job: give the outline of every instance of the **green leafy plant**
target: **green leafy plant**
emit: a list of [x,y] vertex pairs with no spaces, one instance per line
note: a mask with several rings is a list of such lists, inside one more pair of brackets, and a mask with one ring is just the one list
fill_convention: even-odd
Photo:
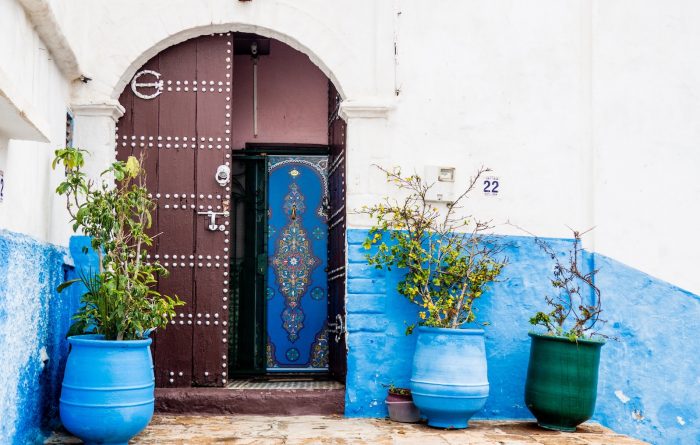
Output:
[[66,198],[66,207],[72,219],[73,229],[91,237],[91,245],[98,256],[99,270],[80,274],[79,278],[62,283],[58,288],[58,292],[79,281],[86,287],[81,307],[74,317],[75,322],[69,331],[69,335],[88,333],[104,334],[106,340],[128,340],[144,338],[153,330],[160,327],[165,328],[175,313],[174,307],[185,304],[175,296],[162,295],[154,289],[158,276],[165,276],[168,272],[160,263],[146,260],[146,249],[152,245],[154,239],[148,232],[152,224],[152,212],[155,206],[145,187],[145,173],[138,159],[130,156],[126,162],[115,162],[102,173],[98,181],[90,180],[83,170],[86,150],[69,147],[64,149],[56,150],[52,168],[62,165],[65,171],[65,179],[58,185],[56,192]]
[[[428,197],[433,184],[429,184],[417,175],[403,176],[400,171],[390,171],[379,167],[386,175],[387,181],[395,185],[403,198],[385,198],[383,202],[369,207],[363,207],[362,212],[367,214],[376,221],[363,245],[367,251],[376,245],[376,251],[366,254],[367,262],[377,268],[391,270],[392,266],[407,270],[398,287],[398,292],[420,307],[418,324],[433,327],[456,328],[476,320],[474,302],[482,296],[490,283],[497,279],[508,259],[500,256],[504,247],[496,238],[488,234],[491,228],[490,222],[456,215],[456,211],[474,188],[482,175],[491,170],[481,167],[471,179],[467,189],[441,211]],[[416,324],[410,324],[406,333],[411,333]],[[390,242],[386,243],[384,235],[388,235]]]
[[601,312],[601,291],[595,283],[595,276],[599,270],[593,269],[587,272],[581,269],[583,251],[581,237],[592,229],[582,232],[572,230],[574,239],[572,246],[566,255],[563,261],[546,241],[536,237],[535,242],[554,262],[553,271],[550,283],[556,292],[553,296],[545,295],[545,301],[551,309],[546,312],[538,311],[530,320],[531,325],[544,327],[549,335],[566,337],[573,341],[584,338],[591,338],[595,336],[609,338],[605,335],[600,333],[599,329],[606,321],[599,319]]
[[410,396],[412,391],[408,388],[397,387],[393,383],[389,385],[388,389],[388,393],[400,396]]

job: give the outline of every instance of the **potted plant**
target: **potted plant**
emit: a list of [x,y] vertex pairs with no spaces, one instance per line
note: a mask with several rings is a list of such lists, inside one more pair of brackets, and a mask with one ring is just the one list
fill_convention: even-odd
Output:
[[580,237],[587,232],[573,231],[574,240],[572,246],[563,259],[543,240],[535,238],[536,244],[554,260],[553,275],[550,280],[555,292],[554,296],[545,296],[545,302],[551,309],[547,312],[537,312],[530,320],[531,325],[543,327],[547,332],[541,333],[530,332],[531,346],[525,392],[525,403],[541,427],[561,431],[575,431],[576,427],[590,418],[593,414],[596,400],[600,351],[607,337],[598,331],[604,321],[599,319],[601,311],[601,293],[594,280],[597,270],[593,269],[586,271]]
[[[419,306],[418,334],[410,384],[414,402],[431,426],[447,428],[466,428],[470,417],[484,406],[489,391],[483,329],[462,327],[476,322],[475,302],[484,294],[488,285],[498,277],[506,263],[506,258],[498,258],[503,247],[487,232],[492,228],[488,222],[457,216],[456,211],[476,185],[480,177],[489,170],[483,167],[472,177],[466,190],[457,198],[440,209],[430,196],[432,186],[417,175],[403,176],[400,171],[390,171],[380,168],[386,175],[389,182],[396,185],[402,198],[386,198],[382,203],[362,209],[375,221],[364,244],[365,249],[377,248],[367,255],[368,264],[388,270],[395,266],[406,272],[398,285],[397,292]],[[413,332],[414,324],[408,327],[407,333]]]
[[83,283],[85,290],[80,308],[74,317],[75,323],[70,327],[68,340],[71,347],[66,366],[60,401],[60,417],[66,429],[87,443],[124,444],[149,424],[154,408],[154,378],[149,333],[159,327],[164,328],[175,314],[174,307],[183,304],[178,298],[162,295],[153,289],[157,277],[167,272],[159,263],[146,260],[146,250],[154,240],[147,232],[151,225],[151,212],[155,206],[144,186],[144,174],[139,160],[130,156],[126,162],[115,162],[100,176],[99,181],[90,180],[83,171],[85,150],[72,148],[56,150],[53,168],[60,164],[65,168],[65,179],[57,186],[57,193],[66,197],[67,209],[72,219],[73,229],[91,237],[91,245],[99,259],[99,271],[82,271],[79,278],[59,285],[59,292],[77,282]]
[[397,387],[393,385],[389,385],[386,403],[390,419],[397,422],[408,423],[417,423],[420,419],[420,412],[413,402],[412,394],[409,388],[405,388]]

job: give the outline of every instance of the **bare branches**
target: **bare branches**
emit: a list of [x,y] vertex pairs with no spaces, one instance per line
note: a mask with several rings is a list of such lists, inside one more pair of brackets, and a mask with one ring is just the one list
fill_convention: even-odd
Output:
[[604,324],[605,320],[600,319],[601,310],[601,292],[595,281],[596,269],[590,269],[587,273],[581,263],[584,259],[581,237],[594,229],[590,228],[582,232],[571,229],[574,240],[572,246],[566,254],[566,260],[562,261],[561,257],[554,250],[551,245],[539,237],[535,237],[535,242],[541,250],[547,254],[554,263],[552,277],[549,281],[557,293],[545,296],[545,301],[550,308],[550,312],[537,312],[530,320],[530,324],[544,326],[550,334],[566,336],[573,340],[594,336],[609,337],[600,333],[596,326]]

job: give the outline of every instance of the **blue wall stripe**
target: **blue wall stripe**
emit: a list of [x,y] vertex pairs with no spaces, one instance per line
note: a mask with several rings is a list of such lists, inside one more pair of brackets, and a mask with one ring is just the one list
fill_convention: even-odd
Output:
[[44,436],[58,423],[58,398],[68,345],[64,338],[79,297],[76,292],[69,291],[59,294],[54,290],[64,279],[64,258],[67,253],[65,249],[37,241],[27,236],[6,231],[0,231],[0,347],[3,351],[0,363],[0,444],[21,444],[42,443]]
[[[587,265],[601,269],[596,278],[603,292],[604,304],[603,318],[610,320],[605,332],[620,338],[620,342],[609,341],[602,350],[598,403],[594,419],[618,431],[655,443],[671,444],[700,443],[700,391],[696,390],[699,384],[700,356],[696,352],[697,334],[700,330],[700,297],[601,255],[587,254]],[[63,338],[79,298],[80,288],[58,295],[54,289],[63,278],[64,249],[38,242],[22,235],[0,230],[0,296],[0,345],[18,352],[0,363],[0,375],[4,380],[5,396],[0,401],[0,443],[31,443],[40,440],[57,419],[57,398],[67,346]],[[353,417],[385,417],[384,398],[388,384],[403,386],[408,384],[415,336],[405,336],[405,327],[416,319],[416,308],[395,292],[401,273],[372,270],[365,263],[365,252],[361,245],[368,231],[348,230],[348,373],[346,391],[346,415]],[[529,316],[543,307],[542,296],[548,292],[551,260],[541,252],[530,237],[506,237],[508,244],[507,254],[511,262],[503,278],[478,304],[479,321],[491,323],[485,327],[491,394],[481,418],[508,419],[531,418],[523,402],[523,389],[529,351]],[[74,237],[69,248],[77,267],[96,268],[95,256],[81,252],[90,243],[86,237]],[[550,241],[557,251],[565,252],[572,240],[555,239]],[[42,360],[42,348],[49,358],[45,365]]]
[[[697,350],[697,334],[700,330],[700,297],[601,255],[586,253],[585,264],[601,269],[595,279],[603,292],[603,318],[610,320],[605,329],[606,334],[620,338],[621,342],[609,341],[603,348],[602,353],[597,407],[594,419],[620,432],[655,443],[671,444],[700,443],[700,376],[700,355]],[[367,236],[367,230],[351,229],[348,233],[348,293],[347,297],[348,369],[346,396],[346,415],[353,417],[383,417],[387,414],[384,402],[387,385],[408,386],[415,336],[405,336],[405,327],[416,319],[416,309],[394,290],[401,277],[400,271],[369,271],[365,262],[365,251],[361,244]],[[552,291],[549,282],[553,261],[539,249],[531,237],[509,237],[504,237],[510,262],[499,282],[477,304],[479,321],[490,323],[485,328],[491,393],[486,407],[477,417],[496,419],[528,419],[532,416],[524,405],[523,394],[529,354],[529,317],[539,310],[545,309],[543,296]],[[554,249],[563,256],[573,242],[566,239],[547,239]]]

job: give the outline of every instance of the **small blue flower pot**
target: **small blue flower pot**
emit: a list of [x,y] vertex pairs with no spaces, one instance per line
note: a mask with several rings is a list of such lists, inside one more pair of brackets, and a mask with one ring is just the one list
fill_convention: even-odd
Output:
[[428,421],[428,426],[458,429],[467,428],[469,419],[484,407],[489,393],[484,338],[484,331],[480,329],[454,329],[419,327],[411,380],[411,390],[415,404]]
[[67,362],[60,401],[60,417],[65,428],[74,435],[83,440],[86,445],[95,444],[127,444],[130,439],[144,429],[151,420],[154,410],[154,382],[153,365],[150,349],[151,339],[122,341],[106,341],[102,335],[79,335],[67,339],[72,346]]

